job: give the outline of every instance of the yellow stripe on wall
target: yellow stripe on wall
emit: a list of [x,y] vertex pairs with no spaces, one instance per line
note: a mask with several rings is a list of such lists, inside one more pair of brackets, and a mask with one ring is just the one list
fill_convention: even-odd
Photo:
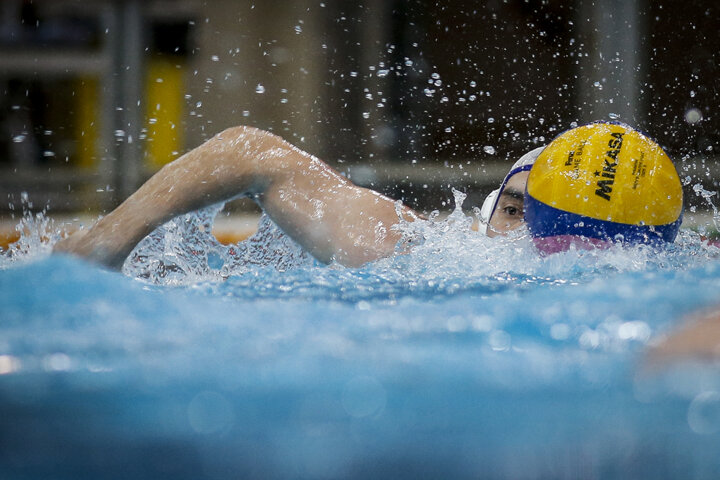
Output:
[[97,78],[93,77],[81,77],[75,80],[76,112],[75,127],[76,131],[75,135],[77,147],[75,154],[74,162],[78,167],[88,169],[92,168],[95,164],[97,157],[99,106],[99,82]]
[[145,125],[147,134],[145,151],[147,164],[151,169],[157,169],[176,158],[181,150],[183,143],[183,130],[182,125],[184,85],[184,68],[177,58],[151,58],[147,64],[146,99],[146,114]]

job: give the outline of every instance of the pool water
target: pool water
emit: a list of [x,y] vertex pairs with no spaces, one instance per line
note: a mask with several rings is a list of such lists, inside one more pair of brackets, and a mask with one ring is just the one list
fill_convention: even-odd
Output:
[[679,365],[650,375],[641,368],[646,347],[679,323],[684,316],[716,304],[720,287],[719,250],[685,229],[675,244],[659,251],[645,246],[592,251],[571,251],[542,258],[522,231],[508,239],[488,239],[470,229],[471,220],[458,209],[448,217],[403,226],[417,246],[410,252],[357,269],[318,265],[265,218],[255,236],[243,244],[222,246],[209,234],[218,207],[174,220],[144,240],[118,274],[73,258],[49,255],[51,239],[29,233],[0,258],[0,471],[6,479],[311,478],[716,478],[720,468],[720,374],[714,365]]

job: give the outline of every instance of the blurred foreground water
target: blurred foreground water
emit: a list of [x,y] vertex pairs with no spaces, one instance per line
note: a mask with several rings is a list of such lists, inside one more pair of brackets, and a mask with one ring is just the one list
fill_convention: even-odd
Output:
[[417,245],[412,252],[356,269],[318,265],[264,218],[257,235],[240,245],[222,246],[209,234],[217,208],[176,219],[147,238],[127,261],[121,275],[75,259],[48,255],[51,240],[28,234],[0,259],[0,471],[6,479],[385,478],[716,478],[720,468],[720,374],[715,365],[680,365],[647,375],[640,368],[646,347],[679,324],[683,316],[715,304],[720,290],[719,250],[684,230],[676,243],[661,251],[642,246],[539,256],[522,231],[510,239],[488,239],[471,230],[471,220],[458,210],[449,217],[403,227]]

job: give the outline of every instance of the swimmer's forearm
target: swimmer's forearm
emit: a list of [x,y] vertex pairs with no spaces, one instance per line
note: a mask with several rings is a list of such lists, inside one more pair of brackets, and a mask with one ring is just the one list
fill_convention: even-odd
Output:
[[281,145],[288,151],[291,146],[272,134],[250,127],[237,127],[226,130],[162,168],[118,207],[86,231],[82,231],[59,242],[54,250],[58,252],[71,253],[112,268],[119,269],[128,255],[141,240],[159,226],[177,216],[245,194],[262,194],[281,167],[262,160]]

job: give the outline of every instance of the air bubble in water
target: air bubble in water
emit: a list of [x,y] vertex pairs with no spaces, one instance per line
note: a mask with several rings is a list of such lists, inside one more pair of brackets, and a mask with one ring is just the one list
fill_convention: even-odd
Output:
[[492,146],[484,146],[483,149],[484,152],[491,155],[494,155],[496,152],[495,148]]
[[259,94],[261,94],[265,93],[265,88],[262,84],[258,84],[256,87],[255,92]]

